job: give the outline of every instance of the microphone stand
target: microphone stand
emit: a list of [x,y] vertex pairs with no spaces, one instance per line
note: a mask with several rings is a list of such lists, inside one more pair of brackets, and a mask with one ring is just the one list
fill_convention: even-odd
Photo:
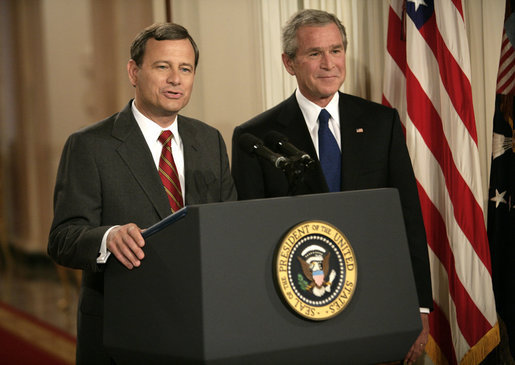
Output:
[[297,190],[299,185],[303,182],[304,178],[305,172],[309,169],[314,165],[313,160],[307,160],[301,156],[294,159],[291,159],[291,163],[286,166],[283,170],[287,178],[288,184],[288,195],[291,196],[297,195]]

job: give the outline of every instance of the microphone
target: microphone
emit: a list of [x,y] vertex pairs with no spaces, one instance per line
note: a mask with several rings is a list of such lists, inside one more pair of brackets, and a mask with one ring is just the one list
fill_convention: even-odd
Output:
[[254,153],[261,157],[270,162],[277,168],[284,170],[289,166],[290,160],[280,154],[274,152],[267,148],[260,139],[249,133],[245,133],[240,136],[239,141],[239,145],[242,149],[251,154]]
[[273,149],[282,153],[286,154],[287,156],[292,158],[296,161],[300,161],[307,167],[314,163],[314,160],[305,152],[300,150],[295,146],[289,142],[287,137],[276,131],[270,131],[265,138],[266,145],[270,146]]

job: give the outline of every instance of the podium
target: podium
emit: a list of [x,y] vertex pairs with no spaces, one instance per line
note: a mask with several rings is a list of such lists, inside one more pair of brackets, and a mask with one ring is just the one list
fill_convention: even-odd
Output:
[[[366,364],[402,360],[421,330],[419,309],[398,193],[395,189],[368,190],[187,206],[186,216],[147,238],[144,250],[146,255],[139,268],[128,270],[115,259],[109,260],[105,272],[104,345],[118,364],[169,364],[173,363],[224,364]],[[284,301],[275,282],[274,263],[277,247],[291,227],[308,220],[326,221],[343,232],[353,248],[358,268],[357,281],[352,299],[340,314],[324,321],[313,321],[295,314]]]

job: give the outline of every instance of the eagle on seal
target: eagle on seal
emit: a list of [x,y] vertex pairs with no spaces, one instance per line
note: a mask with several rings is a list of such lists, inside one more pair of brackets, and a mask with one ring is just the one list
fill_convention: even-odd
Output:
[[301,265],[302,270],[305,277],[309,280],[309,284],[306,288],[306,290],[311,291],[315,295],[320,297],[326,293],[324,292],[330,292],[332,282],[336,274],[334,270],[332,270],[328,281],[325,280],[328,275],[330,270],[330,266],[329,262],[330,258],[330,253],[328,253],[324,256],[322,261],[314,260],[309,263],[300,256],[297,257]]

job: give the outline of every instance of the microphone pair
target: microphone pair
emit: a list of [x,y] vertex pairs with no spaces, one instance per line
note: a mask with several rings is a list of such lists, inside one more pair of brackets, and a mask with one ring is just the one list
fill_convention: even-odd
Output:
[[308,154],[300,150],[295,146],[289,142],[287,137],[276,131],[270,131],[265,137],[265,144],[261,139],[249,133],[242,134],[239,139],[239,144],[242,149],[250,154],[254,154],[270,162],[276,167],[284,171],[290,168],[298,169],[300,164],[303,168],[308,168],[312,166],[314,161]]

